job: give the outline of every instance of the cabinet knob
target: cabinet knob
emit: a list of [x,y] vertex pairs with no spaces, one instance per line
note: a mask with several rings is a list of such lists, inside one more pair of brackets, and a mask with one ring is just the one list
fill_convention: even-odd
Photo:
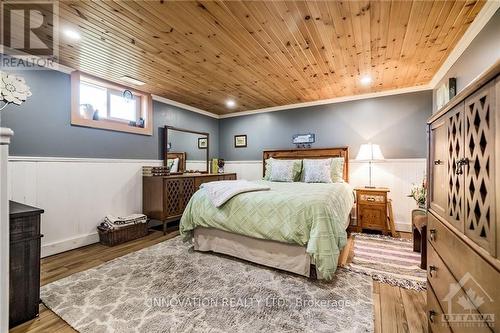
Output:
[[435,241],[436,237],[436,231],[435,229],[431,229],[429,230],[430,236],[430,240]]
[[455,174],[459,175],[463,174],[463,166],[468,165],[469,163],[469,159],[467,158],[463,158],[456,161],[455,170]]
[[436,317],[436,312],[434,310],[430,310],[428,313],[429,321],[433,323],[434,323],[435,315]]
[[439,165],[443,164],[443,161],[439,159],[434,161],[434,165]]
[[[429,268],[429,273],[430,277],[435,277],[435,272],[437,271],[437,267],[432,265],[430,265]],[[434,272],[434,276],[433,274]]]

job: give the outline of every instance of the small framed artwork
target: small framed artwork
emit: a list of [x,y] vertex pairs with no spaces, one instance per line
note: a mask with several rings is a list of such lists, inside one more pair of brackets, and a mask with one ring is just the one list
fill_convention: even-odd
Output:
[[204,137],[206,138],[198,138],[198,148],[201,149],[207,149],[208,145],[208,138]]
[[237,148],[242,148],[247,147],[247,135],[235,135],[234,138],[234,147]]

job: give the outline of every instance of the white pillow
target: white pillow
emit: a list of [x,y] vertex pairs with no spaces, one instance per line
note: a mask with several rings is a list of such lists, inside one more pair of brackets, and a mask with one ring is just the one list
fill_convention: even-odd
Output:
[[170,172],[178,172],[179,158],[175,158],[173,161],[173,163],[170,169]]
[[277,160],[273,160],[272,165],[270,177],[269,181],[284,182],[294,182],[294,161]]
[[331,174],[331,159],[303,159],[303,166],[304,182],[309,183],[332,183]]

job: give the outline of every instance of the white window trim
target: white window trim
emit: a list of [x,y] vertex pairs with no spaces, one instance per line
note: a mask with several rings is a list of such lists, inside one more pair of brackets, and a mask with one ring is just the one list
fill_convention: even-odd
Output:
[[[72,91],[71,112],[71,125],[96,128],[123,132],[153,136],[153,124],[152,95],[124,86],[117,84],[82,73],[78,71],[71,72],[71,87]],[[135,96],[140,98],[138,115],[144,119],[145,123],[145,128],[130,126],[128,121],[123,119],[105,118],[99,120],[87,119],[83,118],[80,113],[79,92],[81,81],[96,85],[96,86],[114,90],[121,91],[126,89],[131,91]],[[110,101],[109,94],[111,93],[107,89],[107,117],[110,113],[109,105]]]

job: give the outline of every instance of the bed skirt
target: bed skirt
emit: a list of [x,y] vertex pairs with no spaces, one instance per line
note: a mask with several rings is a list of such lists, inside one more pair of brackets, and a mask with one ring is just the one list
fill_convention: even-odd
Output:
[[211,251],[228,255],[259,264],[270,267],[275,268],[308,277],[311,277],[311,257],[306,251],[306,247],[250,237],[236,234],[220,230],[199,227],[194,230],[194,249],[198,251]]

